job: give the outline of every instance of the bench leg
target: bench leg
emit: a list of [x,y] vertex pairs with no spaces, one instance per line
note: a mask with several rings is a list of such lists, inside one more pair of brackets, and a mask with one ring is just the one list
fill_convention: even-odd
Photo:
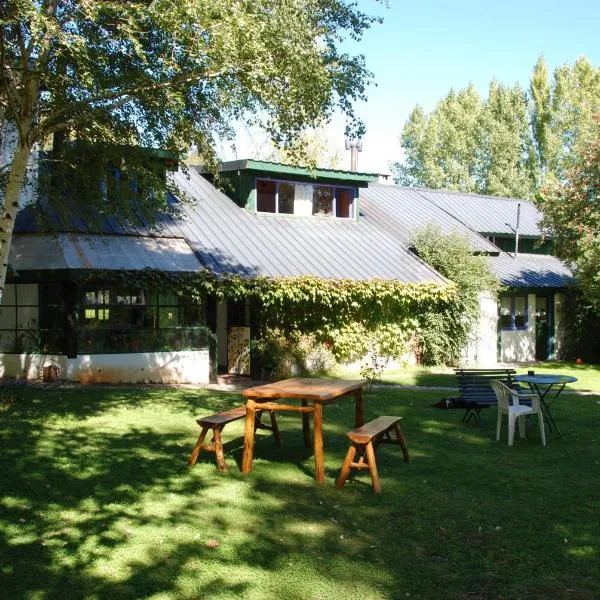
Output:
[[372,484],[373,489],[375,493],[380,493],[381,489],[379,477],[376,462],[375,453],[372,442],[368,442],[366,446],[366,451],[367,459],[369,466],[369,471],[371,476]]
[[188,460],[188,465],[192,466],[196,464],[199,454],[203,446],[204,441],[209,427],[203,427],[201,431],[200,435],[193,449],[190,457]]
[[221,432],[221,426],[215,426],[213,430],[213,435],[214,449],[216,457],[217,466],[220,471],[226,471],[226,467],[225,463],[222,443]]
[[357,451],[357,449],[354,443],[352,443],[349,448],[345,459],[341,469],[340,474],[336,482],[336,486],[342,489],[349,475],[351,466]]
[[395,423],[394,428],[398,441],[400,445],[404,460],[404,462],[409,463],[410,461],[410,457],[407,445],[406,439],[400,427],[399,423]]
[[270,415],[271,425],[275,441],[276,446],[279,448],[281,447],[281,442],[280,435],[276,418],[275,411],[270,411]]

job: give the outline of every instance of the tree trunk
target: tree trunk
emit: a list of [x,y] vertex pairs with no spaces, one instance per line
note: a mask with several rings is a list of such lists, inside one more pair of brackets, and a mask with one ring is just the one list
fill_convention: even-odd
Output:
[[19,206],[19,200],[26,176],[28,163],[32,148],[21,140],[18,140],[16,146],[4,190],[4,201],[0,218],[0,302],[1,302],[4,290],[7,272],[9,252],[14,228],[15,219]]

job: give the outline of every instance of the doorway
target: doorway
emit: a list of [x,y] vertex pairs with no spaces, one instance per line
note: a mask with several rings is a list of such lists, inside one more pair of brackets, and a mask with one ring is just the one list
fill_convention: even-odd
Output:
[[536,360],[544,361],[549,359],[551,355],[551,323],[552,317],[551,304],[552,296],[542,296],[536,295],[535,324],[535,356]]

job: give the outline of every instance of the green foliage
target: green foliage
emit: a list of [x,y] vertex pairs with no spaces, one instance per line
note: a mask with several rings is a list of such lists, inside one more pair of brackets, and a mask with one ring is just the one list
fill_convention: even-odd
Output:
[[93,281],[140,287],[158,287],[172,290],[191,301],[202,302],[207,295],[215,295],[219,300],[250,298],[254,306],[256,338],[254,342],[255,357],[260,361],[264,370],[269,373],[321,371],[334,360],[341,361],[359,360],[371,351],[389,357],[400,358],[413,348],[416,332],[421,329],[429,314],[443,313],[444,318],[461,318],[459,309],[451,310],[456,304],[457,288],[452,284],[406,284],[398,281],[376,280],[365,281],[321,279],[313,276],[245,279],[235,275],[218,277],[207,271],[192,275],[173,274],[146,269],[135,272],[98,272],[93,275]]
[[563,181],[554,180],[544,188],[537,204],[543,213],[543,225],[551,231],[557,256],[573,264],[587,302],[593,307],[597,314],[600,310],[600,201],[599,197],[600,185],[600,113],[596,121],[595,138],[574,157],[574,165],[566,171]]
[[455,284],[457,292],[453,302],[445,304],[442,310],[429,312],[423,315],[420,322],[420,336],[421,352],[420,361],[424,364],[451,364],[456,362],[468,343],[472,328],[479,318],[480,310],[480,293],[486,291],[496,291],[499,283],[491,273],[484,257],[473,255],[469,240],[457,233],[444,234],[437,225],[429,225],[414,232],[412,241],[418,255]]
[[[20,193],[26,180],[33,148],[52,146],[53,193],[48,197],[65,216],[74,213],[85,218],[112,216],[128,221],[137,213],[148,219],[157,217],[156,208],[166,209],[165,195],[156,192],[167,185],[148,162],[144,147],[157,148],[179,155],[193,149],[206,167],[216,165],[216,139],[233,138],[233,123],[261,125],[279,146],[292,141],[307,128],[328,120],[337,108],[349,117],[345,133],[350,137],[360,136],[365,128],[354,115],[353,102],[365,99],[365,90],[371,78],[361,55],[351,56],[339,48],[347,37],[357,41],[375,20],[358,9],[355,2],[340,0],[160,0],[41,2],[34,0],[4,0],[0,5],[0,136],[5,137],[8,163],[0,175],[0,204],[4,205],[0,235],[0,295],[4,284],[8,254]],[[130,185],[115,189],[108,180],[107,198],[99,192],[98,175],[105,168],[117,168],[128,175]],[[98,147],[97,161],[89,162],[84,147]],[[142,186],[131,203],[131,185]]]
[[451,90],[428,115],[418,105],[412,112],[403,129],[400,141],[405,154],[405,161],[394,165],[395,180],[404,185],[532,199],[539,188],[550,176],[563,180],[578,151],[593,139],[593,115],[600,111],[600,70],[582,56],[572,65],[563,65],[549,78],[544,60],[541,56],[532,72],[529,94],[517,86],[509,87],[492,80],[487,99],[481,99],[473,85],[457,92]]
[[533,151],[529,134],[527,99],[525,93],[517,86],[510,88],[492,80],[487,100],[482,100],[473,85],[457,92],[451,90],[428,116],[418,105],[413,111],[404,127],[401,138],[401,144],[406,156],[404,164],[396,163],[393,169],[397,183],[412,186],[420,186],[495,195],[514,196],[526,198],[532,196],[533,188],[531,184]]

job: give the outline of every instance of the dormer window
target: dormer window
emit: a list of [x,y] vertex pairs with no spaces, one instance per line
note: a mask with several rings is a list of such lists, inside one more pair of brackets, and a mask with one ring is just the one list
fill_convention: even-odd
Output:
[[330,185],[260,179],[256,179],[256,213],[265,213],[301,216],[333,217],[338,218],[355,218],[354,201],[355,193],[354,188]]

